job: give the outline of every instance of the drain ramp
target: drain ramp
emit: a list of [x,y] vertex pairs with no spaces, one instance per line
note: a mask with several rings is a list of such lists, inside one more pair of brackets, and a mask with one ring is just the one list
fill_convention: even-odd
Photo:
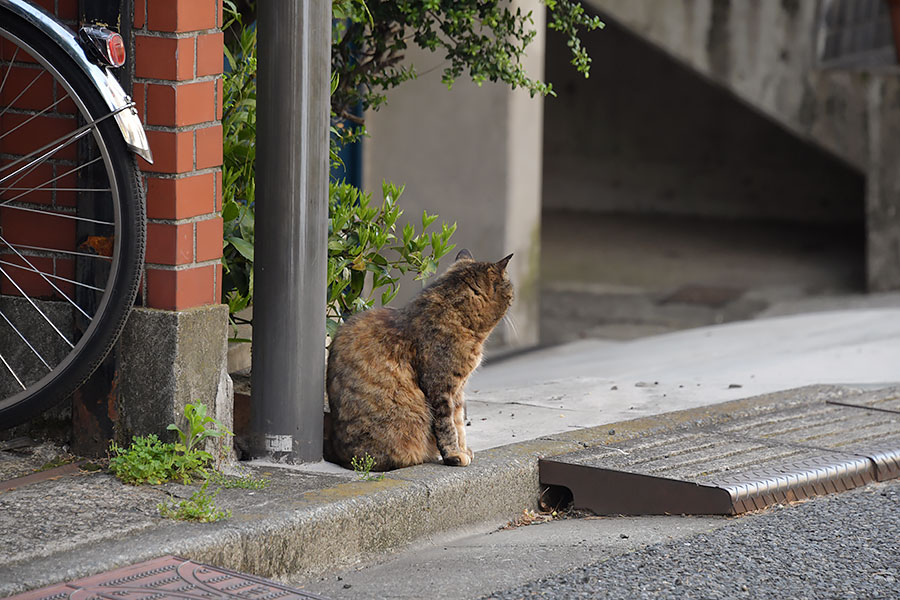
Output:
[[603,514],[737,514],[781,503],[852,489],[874,481],[882,481],[900,476],[900,413],[892,412],[898,400],[863,394],[852,398],[853,406],[817,402],[738,419],[724,424],[661,433],[616,444],[600,446],[539,462],[541,484],[566,487],[572,492],[575,507]]

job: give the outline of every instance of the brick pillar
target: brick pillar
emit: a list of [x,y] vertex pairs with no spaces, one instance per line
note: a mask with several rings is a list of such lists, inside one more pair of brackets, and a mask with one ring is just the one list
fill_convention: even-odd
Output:
[[222,31],[222,0],[135,0],[133,17],[134,47],[133,97],[145,127],[154,159],[152,165],[139,158],[147,194],[147,241],[145,274],[141,301],[144,307],[135,310],[120,340],[118,395],[120,407],[119,438],[125,438],[135,433],[162,432],[169,423],[182,414],[184,404],[201,400],[224,423],[231,425],[231,390],[225,364],[228,308],[220,304],[222,272],[221,260],[223,227],[221,209],[223,35]]
[[221,295],[222,251],[221,188],[222,141],[221,112],[223,45],[221,2],[216,0],[183,0],[146,2],[139,0],[135,2],[135,74],[133,94],[146,128],[155,163],[151,165],[140,159],[141,168],[146,172],[148,230],[147,234],[146,281],[143,302],[146,307],[170,310],[180,310],[218,303]]

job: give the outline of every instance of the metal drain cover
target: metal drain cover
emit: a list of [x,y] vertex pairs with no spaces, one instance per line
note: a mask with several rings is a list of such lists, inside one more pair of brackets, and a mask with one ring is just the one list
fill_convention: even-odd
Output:
[[246,600],[259,599],[282,599],[287,600],[302,599],[327,600],[323,597],[302,591],[262,578],[200,563],[173,556],[166,556],[161,558],[118,569],[86,578],[13,596],[7,600],[59,600],[63,599],[96,600],[104,599],[115,600],[160,600],[167,599],[208,600],[238,598]]
[[853,406],[818,403],[735,420],[729,423],[653,435],[621,443],[600,446],[539,462],[541,484],[567,487],[572,492],[576,508],[590,509],[598,514],[736,514],[778,503],[847,490],[875,481],[882,481],[900,476],[900,415],[883,409],[893,402]]

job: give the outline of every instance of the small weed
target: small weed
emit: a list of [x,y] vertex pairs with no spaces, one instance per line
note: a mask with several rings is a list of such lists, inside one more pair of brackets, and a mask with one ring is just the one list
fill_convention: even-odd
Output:
[[193,493],[189,499],[176,502],[171,498],[166,502],[158,504],[158,510],[162,516],[179,520],[206,522],[212,522],[231,517],[231,510],[221,510],[216,507],[214,501],[219,492],[219,488],[213,493],[208,493],[209,480],[203,482],[200,489]]
[[35,470],[35,472],[41,472],[62,466],[72,463],[75,459],[75,457],[71,455],[58,455],[57,457],[45,463]]
[[164,442],[154,434],[143,436],[134,436],[129,447],[123,448],[113,442],[110,446],[110,470],[123,482],[136,485],[143,483],[158,484],[171,480],[178,480],[187,485],[196,477],[205,478],[209,475],[207,469],[213,461],[213,456],[201,448],[201,444],[208,438],[232,434],[217,421],[206,415],[206,407],[201,404],[195,405],[187,404],[185,408],[186,431],[173,424],[166,429],[177,432],[180,441],[173,443]]
[[225,475],[217,471],[210,471],[209,481],[218,486],[225,488],[234,488],[258,490],[266,488],[269,483],[269,479],[265,477],[256,478],[249,474],[238,476]]
[[362,459],[355,456],[351,458],[351,465],[358,478],[365,481],[376,481],[384,479],[385,475],[382,473],[376,476],[371,473],[377,462],[366,452]]
[[159,484],[170,479],[174,474],[174,465],[176,453],[174,444],[163,442],[154,433],[146,436],[134,436],[130,445],[126,448],[120,447],[114,441],[110,445],[110,471],[125,483],[136,485],[144,483]]

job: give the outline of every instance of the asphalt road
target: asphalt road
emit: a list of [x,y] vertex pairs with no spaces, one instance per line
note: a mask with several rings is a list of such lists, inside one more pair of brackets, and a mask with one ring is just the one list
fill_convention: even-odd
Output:
[[685,539],[658,544],[487,596],[493,599],[569,598],[643,599],[684,598],[791,598],[795,599],[900,598],[900,481],[865,488],[788,507],[780,507],[736,520],[726,526]]
[[429,542],[384,559],[382,563],[334,573],[314,581],[298,582],[306,589],[334,598],[485,598],[498,599],[565,598],[655,599],[660,598],[733,598],[858,599],[900,598],[900,480],[733,518],[703,517],[623,517],[560,520],[499,531],[472,533]]

